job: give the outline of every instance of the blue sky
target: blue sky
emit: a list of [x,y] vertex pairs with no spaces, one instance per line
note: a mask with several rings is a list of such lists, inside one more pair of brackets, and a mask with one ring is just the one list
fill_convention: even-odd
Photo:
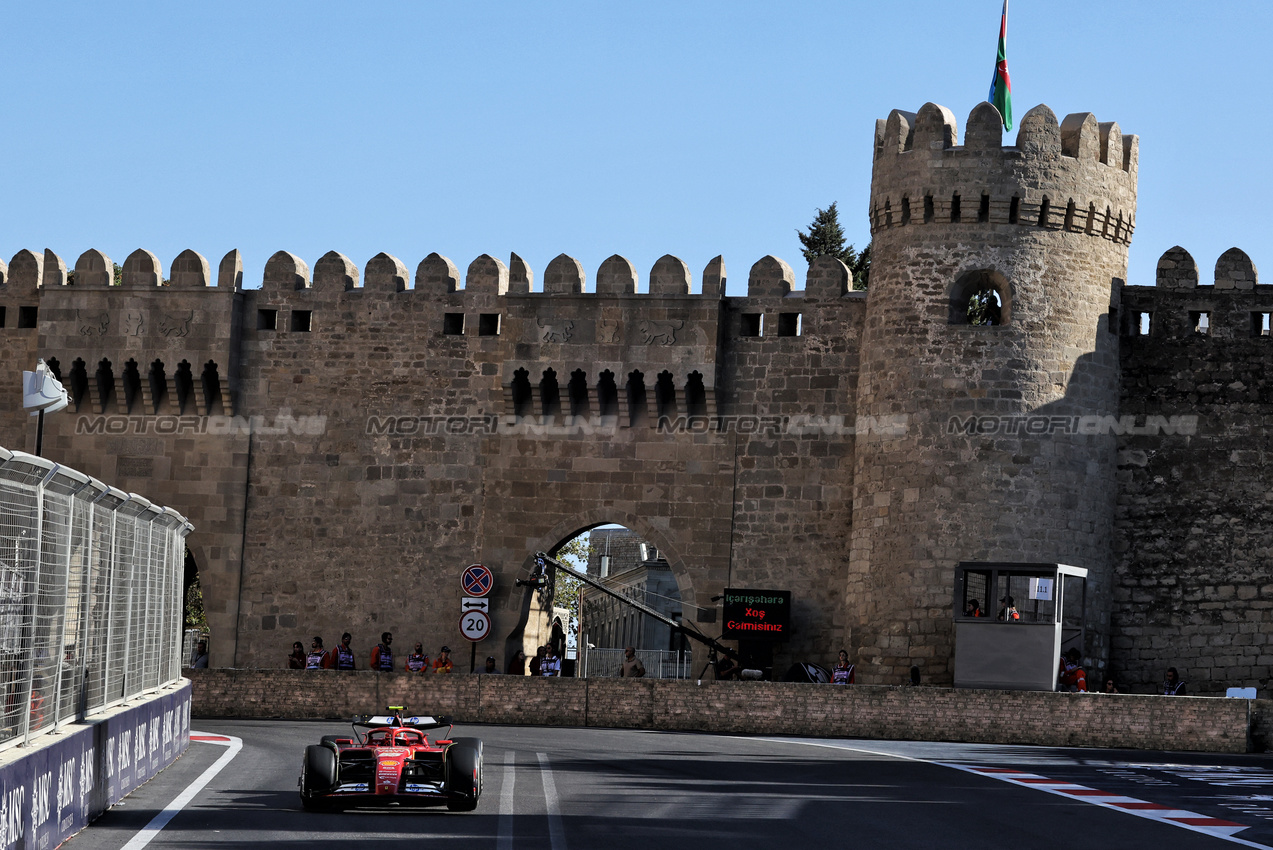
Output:
[[[258,286],[267,256],[284,248],[313,263],[329,249],[347,254],[361,269],[380,250],[396,255],[412,270],[432,250],[450,257],[462,272],[479,253],[526,258],[539,280],[548,261],[562,251],[581,260],[591,285],[600,262],[614,252],[630,258],[642,278],[665,252],[687,261],[697,289],[702,268],[723,253],[733,294],[743,294],[751,263],[771,252],[804,272],[795,232],[835,200],[848,236],[859,248],[869,240],[866,216],[874,122],[895,107],[915,111],[927,100],[949,107],[961,121],[987,93],[993,67],[1000,0],[891,3],[827,2],[421,2],[395,4],[295,3],[15,3],[4,6],[2,66],[8,130],[0,138],[4,201],[0,208],[0,256],[51,247],[70,265],[86,249],[99,247],[119,263],[138,246],[155,251],[167,269],[178,252],[194,247],[214,265],[232,247],[244,252],[246,286]],[[1014,2],[1009,17],[1008,54],[1017,117],[1044,101],[1059,115],[1087,110],[1140,136],[1140,195],[1129,283],[1152,284],[1157,257],[1177,243],[1192,251],[1207,281],[1218,255],[1235,244],[1273,275],[1266,205],[1273,192],[1267,148],[1273,138],[1273,4],[1261,2]]]

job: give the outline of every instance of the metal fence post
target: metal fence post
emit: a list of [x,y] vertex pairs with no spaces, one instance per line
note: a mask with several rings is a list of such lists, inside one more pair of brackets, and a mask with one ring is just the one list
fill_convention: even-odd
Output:
[[107,615],[106,641],[102,650],[105,654],[105,661],[103,665],[103,685],[101,707],[110,702],[110,695],[107,691],[110,680],[110,651],[114,644],[115,607],[118,603],[118,588],[116,562],[116,524],[118,520],[118,513],[112,508],[110,518],[110,522],[107,575],[106,583],[108,600],[106,607]]
[[66,534],[66,552],[63,561],[64,577],[64,590],[62,606],[58,618],[59,622],[58,637],[54,652],[50,653],[54,668],[55,683],[54,688],[53,713],[54,719],[53,730],[57,731],[60,725],[60,719],[63,684],[63,667],[65,659],[66,620],[70,598],[71,543],[74,535],[74,495],[68,496],[68,512]]
[[32,707],[32,695],[35,672],[34,650],[40,579],[41,574],[44,502],[44,485],[47,477],[36,486],[36,514],[34,546],[34,560],[35,564],[30,607],[31,613],[25,645],[27,650],[26,664],[28,672],[24,684],[24,696],[19,707],[22,712],[22,736],[24,745],[29,744]]
[[[128,559],[128,569],[127,606],[125,614],[124,645],[121,661],[121,698],[127,700],[129,696],[129,673],[132,637],[133,632],[132,621],[133,598],[135,587],[135,579],[137,567],[136,550],[136,517],[127,516],[122,518],[133,523],[132,550]],[[117,514],[117,521],[121,518]]]

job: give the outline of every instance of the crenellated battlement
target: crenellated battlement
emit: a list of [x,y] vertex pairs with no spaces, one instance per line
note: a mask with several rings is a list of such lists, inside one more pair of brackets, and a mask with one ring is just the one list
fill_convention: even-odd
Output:
[[[545,268],[542,290],[533,291],[535,274],[515,252],[507,264],[484,253],[471,262],[463,276],[452,259],[432,252],[418,264],[413,277],[401,259],[383,252],[370,259],[362,272],[348,256],[331,250],[312,266],[295,254],[279,250],[267,260],[259,292],[281,298],[292,292],[323,293],[364,292],[442,295],[458,293],[486,296],[626,296],[658,298],[677,297],[717,299],[726,297],[726,272],[723,257],[714,257],[702,271],[700,293],[691,292],[693,277],[686,262],[669,254],[657,260],[646,277],[647,291],[639,291],[639,276],[634,265],[622,255],[613,255],[601,263],[591,288],[581,262],[561,253]],[[99,249],[84,251],[70,271],[58,255],[48,249],[41,253],[23,249],[7,265],[0,259],[0,294],[34,295],[55,290],[103,290],[122,294],[153,290],[163,293],[194,290],[243,291],[242,256],[238,250],[229,251],[220,261],[215,278],[206,256],[186,249],[173,260],[168,276],[156,254],[142,248],[135,251],[123,262],[119,283],[115,282],[113,260]],[[783,260],[768,254],[750,267],[746,297],[782,297],[801,294],[818,298],[839,298],[851,292],[851,275],[843,263],[822,257],[807,271],[804,290],[797,289],[797,273]]]
[[1273,313],[1273,287],[1259,284],[1257,269],[1248,255],[1236,247],[1228,249],[1217,259],[1210,283],[1202,281],[1197,263],[1189,252],[1179,245],[1165,251],[1158,263],[1155,286],[1125,286],[1122,291],[1123,336],[1154,340],[1260,339],[1266,342],[1270,339],[1270,317]]
[[1061,123],[1046,105],[1036,106],[1023,117],[1015,146],[1004,146],[1001,116],[992,104],[982,102],[970,112],[965,143],[960,146],[957,123],[950,110],[930,102],[916,113],[894,110],[887,119],[876,121],[874,162],[869,215],[873,234],[884,229],[915,225],[1011,225],[1090,235],[1124,245],[1130,244],[1135,225],[1138,137],[1123,134],[1116,122],[1100,122],[1090,113],[1070,114]]

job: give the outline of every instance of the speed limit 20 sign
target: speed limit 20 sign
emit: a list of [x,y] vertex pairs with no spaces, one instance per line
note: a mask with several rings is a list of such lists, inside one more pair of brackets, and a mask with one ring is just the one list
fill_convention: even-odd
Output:
[[462,614],[459,625],[462,635],[470,641],[477,642],[486,638],[489,633],[491,624],[489,616],[485,612],[478,610],[474,610]]

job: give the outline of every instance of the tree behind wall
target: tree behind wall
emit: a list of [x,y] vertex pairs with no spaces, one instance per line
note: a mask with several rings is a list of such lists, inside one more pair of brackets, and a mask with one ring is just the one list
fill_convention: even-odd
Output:
[[802,252],[806,261],[811,262],[819,256],[832,256],[844,262],[851,272],[854,290],[865,290],[868,286],[871,248],[869,243],[859,254],[851,244],[846,244],[843,230],[838,220],[837,203],[833,202],[827,209],[819,209],[808,229],[808,233],[798,230],[797,234],[803,247]]

